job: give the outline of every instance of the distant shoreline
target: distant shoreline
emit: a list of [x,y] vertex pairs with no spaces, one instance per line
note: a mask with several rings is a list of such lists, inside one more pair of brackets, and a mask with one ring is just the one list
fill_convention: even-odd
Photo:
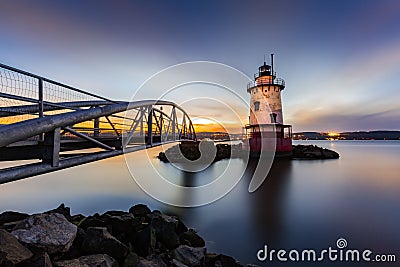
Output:
[[293,133],[293,140],[400,140],[400,131],[358,131],[354,132],[329,133],[321,132],[301,132]]
[[[317,132],[313,131],[297,132],[293,133],[293,140],[400,140],[400,131],[376,130],[378,131],[360,131],[333,133],[335,132]],[[225,132],[200,132],[196,134],[199,140],[205,138],[213,140],[241,140],[245,136],[242,134],[233,134]]]

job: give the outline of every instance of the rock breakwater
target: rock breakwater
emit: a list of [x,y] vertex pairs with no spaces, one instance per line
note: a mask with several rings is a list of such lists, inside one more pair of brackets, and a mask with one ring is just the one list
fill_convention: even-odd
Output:
[[43,213],[31,215],[15,212],[5,212],[0,215],[0,267],[23,266],[37,267],[42,266],[50,267],[54,266],[65,267],[89,267],[93,266],[112,267],[120,266],[127,267],[153,267],[158,266],[187,267],[207,267],[216,266],[229,267],[242,265],[230,256],[208,252],[206,248],[206,241],[194,230],[189,228],[177,217],[164,214],[157,210],[151,211],[147,206],[140,204],[133,206],[127,211],[108,211],[101,215],[97,213],[89,216],[70,214],[70,209],[62,204],[56,209]]
[[[186,161],[198,161],[201,157],[203,153],[202,159],[206,162],[215,162],[223,159],[243,157],[247,156],[246,152],[242,150],[242,145],[240,144],[233,145],[227,144],[218,144],[216,145],[212,142],[208,142],[204,143],[202,148],[199,142],[187,142],[171,147],[164,152],[160,152],[158,156],[159,159],[164,162],[183,163]],[[298,159],[337,159],[341,156],[335,151],[313,145],[292,145],[294,151],[285,158]]]

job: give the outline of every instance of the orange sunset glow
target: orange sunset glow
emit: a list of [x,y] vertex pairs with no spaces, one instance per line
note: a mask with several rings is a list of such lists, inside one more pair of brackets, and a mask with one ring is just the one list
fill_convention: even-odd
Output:
[[221,126],[217,124],[193,124],[196,132],[226,132],[226,129]]
[[192,118],[194,128],[196,132],[226,132],[228,131],[224,126],[217,122],[216,121],[205,118],[194,118],[193,120]]

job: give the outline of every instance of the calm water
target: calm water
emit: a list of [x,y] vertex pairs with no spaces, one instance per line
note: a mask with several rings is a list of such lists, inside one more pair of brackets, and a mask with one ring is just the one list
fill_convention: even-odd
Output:
[[[224,253],[235,257],[243,263],[253,263],[263,266],[309,266],[309,264],[280,263],[276,260],[271,264],[259,262],[256,257],[256,252],[266,244],[272,249],[314,249],[318,251],[330,247],[336,248],[336,240],[341,237],[347,240],[349,248],[363,250],[369,248],[373,253],[388,254],[396,254],[397,264],[384,263],[378,264],[368,263],[350,264],[342,262],[330,263],[326,261],[319,266],[399,266],[400,256],[400,141],[304,141],[300,143],[315,144],[338,151],[341,155],[340,160],[312,161],[299,160],[293,161],[276,161],[267,179],[257,192],[251,194],[247,191],[253,165],[251,161],[244,176],[233,190],[223,198],[211,204],[196,208],[178,208],[163,204],[155,200],[142,191],[131,177],[123,157],[115,158],[93,163],[0,186],[0,211],[11,210],[33,213],[53,208],[63,202],[72,208],[72,213],[90,214],[111,209],[127,210],[132,204],[145,203],[153,209],[157,209],[180,216],[188,226],[195,228],[206,240],[209,251]],[[154,171],[146,167],[149,163],[146,153],[149,153],[150,162],[161,173],[170,173],[175,183],[204,184],[226,168],[228,161],[220,161],[201,173],[191,174],[181,172],[170,165],[159,162],[154,156],[158,154],[160,147],[151,150],[132,153],[128,156],[128,160],[135,163],[140,170],[139,175],[148,175],[150,180]],[[178,192],[168,192],[175,197],[187,201],[202,196],[190,195],[183,195]],[[234,159],[232,173],[244,163],[239,159]]]

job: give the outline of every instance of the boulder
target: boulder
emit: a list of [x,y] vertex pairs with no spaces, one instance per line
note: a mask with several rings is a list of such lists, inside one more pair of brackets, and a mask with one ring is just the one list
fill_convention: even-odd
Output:
[[179,246],[180,242],[179,241],[179,237],[176,232],[176,229],[178,222],[176,218],[171,216],[165,215],[157,215],[152,217],[151,223],[151,227],[153,227],[155,231],[156,235],[156,240],[158,241],[168,249],[173,249]]
[[125,259],[123,263],[123,267],[133,267],[137,266],[138,262],[139,262],[139,258],[137,254],[133,252],[129,252]]
[[205,257],[205,266],[210,267],[215,267],[215,263],[217,260],[219,256],[219,254],[213,253],[207,253]]
[[165,163],[168,163],[169,161],[165,153],[163,152],[159,152],[159,155],[157,157],[158,159]]
[[69,222],[71,219],[70,207],[66,207],[64,203],[63,202],[60,206],[55,209],[45,212],[47,214],[56,213],[64,215],[64,216]]
[[215,161],[220,161],[218,160],[226,159],[231,157],[231,145],[227,144],[218,144],[216,145],[217,151]]
[[55,255],[54,257],[58,259],[75,259],[81,256],[83,256],[82,251],[82,245],[86,235],[85,231],[82,228],[78,227],[76,236],[71,247],[70,248],[67,253],[61,253],[61,255]]
[[27,218],[29,216],[28,214],[11,211],[7,211],[0,214],[0,226],[1,226],[6,223],[10,223],[23,220]]
[[108,232],[106,228],[102,227],[90,227],[87,228],[82,247],[83,252],[89,254],[107,254],[114,258],[118,260],[124,258],[128,251],[127,247]]
[[89,216],[82,220],[78,225],[80,227],[85,230],[90,227],[107,227],[107,224],[97,216],[93,215],[94,216]]
[[77,259],[60,261],[55,262],[55,266],[62,267],[95,267],[93,266],[100,267],[117,267],[118,265],[116,261],[113,258],[106,254],[93,254],[95,255],[83,256]]
[[136,232],[134,236],[133,237],[132,244],[135,252],[139,255],[143,257],[145,257],[153,252],[155,248],[156,240],[156,235],[155,231],[153,227],[148,226],[143,229]]
[[227,256],[222,254],[217,257],[217,260],[215,264],[217,267],[217,265],[223,267],[237,267],[238,265],[235,259],[229,256]]
[[7,266],[6,263],[6,255],[8,255],[4,252],[0,251],[0,266]]
[[129,213],[133,214],[134,217],[144,217],[148,214],[152,212],[151,211],[146,205],[142,204],[138,204],[134,206],[133,206],[129,209]]
[[106,215],[113,216],[121,216],[129,214],[129,212],[116,210],[109,210],[111,211],[106,211],[105,213],[100,216],[103,217]]
[[195,161],[193,160],[198,160],[201,156],[201,154],[199,148],[199,143],[201,142],[182,142],[181,144],[171,147],[164,152],[160,152],[158,156],[158,158],[164,162],[184,162],[188,160]]
[[21,221],[16,221],[12,222],[4,223],[0,228],[6,230],[6,231],[11,232],[17,225],[21,223],[22,219]]
[[186,267],[188,266],[184,264],[175,259],[174,258],[171,262],[171,266],[174,267]]
[[181,234],[179,238],[180,238],[180,243],[188,245],[192,247],[203,247],[205,246],[205,242],[203,238],[202,238],[192,229],[189,230]]
[[186,225],[178,218],[177,219],[177,220],[176,233],[179,235],[187,231],[188,231],[188,229]]
[[212,254],[206,254],[205,264],[206,266],[219,267],[241,267],[242,265],[233,258],[229,256],[221,254],[210,253]]
[[102,219],[106,224],[110,230],[110,233],[119,240],[127,245],[134,235],[134,234],[141,226],[142,222],[141,218],[136,218],[130,213],[125,214],[117,215],[112,215],[108,214],[102,215]]
[[325,159],[335,159],[339,158],[339,154],[337,152],[327,149],[323,149],[322,152],[322,157]]
[[0,266],[13,266],[21,263],[27,260],[33,256],[32,252],[21,244],[18,241],[13,235],[2,229],[0,229]]
[[72,216],[71,217],[70,222],[71,222],[76,225],[79,225],[85,218],[85,216],[81,214],[77,214]]
[[46,252],[36,253],[26,264],[24,264],[25,266],[34,267],[53,267],[53,265],[49,256]]
[[66,252],[71,247],[77,232],[77,226],[71,223],[62,215],[57,213],[51,214],[38,214],[30,216],[17,225],[11,233],[14,236],[23,243],[46,251],[47,253],[52,254],[59,252]]
[[157,255],[152,255],[145,259],[140,259],[137,265],[137,267],[167,267],[166,263],[162,260],[161,256]]
[[205,259],[206,249],[204,248],[196,248],[185,245],[180,245],[179,247],[172,251],[172,254],[173,258],[186,265],[190,267],[192,267],[203,266]]

